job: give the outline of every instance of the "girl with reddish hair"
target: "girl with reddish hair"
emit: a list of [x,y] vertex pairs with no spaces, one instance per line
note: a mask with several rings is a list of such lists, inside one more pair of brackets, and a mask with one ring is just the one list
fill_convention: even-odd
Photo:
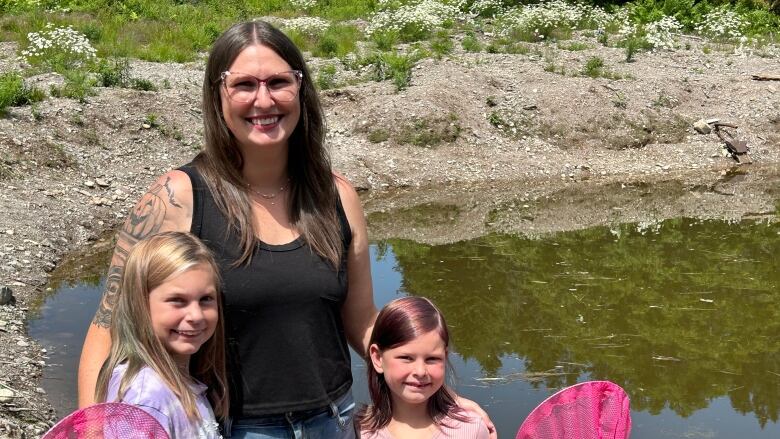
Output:
[[488,429],[481,418],[475,417],[458,406],[456,396],[445,385],[449,339],[448,329],[443,315],[430,300],[420,297],[406,297],[389,302],[379,313],[371,335],[368,353],[371,364],[368,368],[368,383],[372,404],[361,411],[356,417],[363,439],[389,439],[393,438],[416,439],[473,438],[485,439],[489,437]]

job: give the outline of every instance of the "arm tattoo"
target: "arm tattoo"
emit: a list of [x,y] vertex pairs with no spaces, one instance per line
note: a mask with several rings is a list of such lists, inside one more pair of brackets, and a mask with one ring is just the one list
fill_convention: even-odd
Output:
[[[131,248],[141,239],[159,232],[163,224],[166,212],[166,205],[159,195],[163,189],[163,185],[155,184],[150,189],[139,201],[131,212],[119,234],[111,265],[108,272],[105,289],[98,309],[92,323],[103,328],[110,328],[112,312],[118,300],[121,289],[122,277],[126,260]],[[169,200],[173,202],[172,191],[168,190]]]
[[171,178],[169,177],[168,176],[164,186],[168,194],[169,200],[168,200],[171,205],[178,208],[179,208],[183,207],[177,203],[174,198],[174,191],[169,185]]
[[115,307],[117,301],[122,279],[123,267],[112,265],[109,270],[107,277],[105,290],[101,300],[100,305],[93,319],[93,324],[107,329],[110,327],[113,308]]

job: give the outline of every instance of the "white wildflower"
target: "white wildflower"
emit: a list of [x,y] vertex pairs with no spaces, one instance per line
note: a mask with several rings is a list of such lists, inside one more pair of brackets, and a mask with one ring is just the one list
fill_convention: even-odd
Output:
[[723,7],[711,11],[703,17],[703,21],[697,25],[695,29],[701,34],[711,38],[730,40],[737,40],[743,37],[743,30],[747,23],[745,19],[736,12]]
[[294,7],[307,10],[312,8],[316,5],[317,1],[315,0],[290,0],[290,2]]
[[286,19],[281,20],[281,26],[287,29],[292,30],[311,35],[318,35],[325,31],[330,25],[329,21],[316,17],[296,17],[298,18]]
[[96,59],[96,50],[90,43],[85,35],[75,30],[72,26],[62,27],[56,27],[49,22],[41,32],[32,32],[27,35],[29,46],[20,53],[31,62],[36,61],[46,63],[55,60],[69,65],[78,66],[89,60]]
[[[503,12],[504,8],[503,2],[500,0],[477,0],[470,6],[470,12],[477,16],[487,16],[494,17],[498,15]],[[462,10],[462,7],[458,8]]]
[[650,23],[645,26],[647,40],[654,48],[672,50],[677,46],[677,37],[682,29],[682,26],[677,19],[671,16],[667,16],[657,21]]
[[454,6],[433,0],[424,0],[415,4],[409,4],[401,6],[397,9],[380,11],[371,18],[365,32],[370,36],[376,32],[387,31],[402,31],[404,28],[411,27],[421,31],[431,31],[440,26],[446,21],[457,17],[460,13],[459,9]]
[[596,28],[603,28],[614,18],[600,7],[594,7],[583,4],[569,4],[562,0],[553,0],[551,1],[516,8],[506,13],[502,19],[500,26],[502,34],[507,35],[514,30],[529,31],[533,29],[535,34],[543,37],[554,29],[576,29],[589,27]]

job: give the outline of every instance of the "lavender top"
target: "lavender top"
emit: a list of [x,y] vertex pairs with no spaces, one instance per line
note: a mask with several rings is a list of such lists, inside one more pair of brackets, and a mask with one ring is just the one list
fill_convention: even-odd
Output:
[[[470,413],[463,413],[469,418],[466,422],[453,419],[448,417],[444,419],[443,424],[431,437],[431,439],[489,439],[489,433],[484,421],[479,417],[475,416]],[[386,428],[384,428],[375,432],[361,431],[361,439],[395,439]]]
[[221,438],[216,420],[211,407],[205,394],[207,386],[198,382],[192,383],[191,388],[196,397],[196,406],[201,418],[199,422],[190,422],[180,401],[153,369],[145,367],[134,377],[121,401],[117,401],[117,395],[121,379],[127,368],[127,363],[116,366],[114,370],[108,386],[106,402],[121,402],[134,405],[142,409],[157,419],[172,439],[184,438],[203,439],[217,439]]

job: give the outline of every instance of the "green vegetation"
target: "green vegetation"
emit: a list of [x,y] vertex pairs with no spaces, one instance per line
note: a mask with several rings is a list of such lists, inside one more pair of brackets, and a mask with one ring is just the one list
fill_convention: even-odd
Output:
[[395,139],[398,143],[426,147],[433,147],[443,143],[451,143],[458,139],[461,129],[456,115],[452,113],[445,117],[428,117],[416,118],[410,123],[405,123],[395,137]]
[[52,86],[49,93],[54,97],[59,97],[75,99],[81,102],[86,102],[87,97],[96,95],[96,93],[93,87],[96,85],[96,80],[91,77],[87,72],[76,70],[64,73],[65,82],[63,86]]
[[582,69],[581,74],[592,78],[599,78],[601,77],[611,79],[622,79],[624,76],[611,71],[605,67],[604,60],[597,56],[588,58]]
[[468,52],[480,52],[484,46],[478,40],[473,32],[467,32],[461,43],[463,49]]
[[[599,44],[613,44],[626,49],[626,61],[633,61],[642,49],[678,47],[679,32],[695,33],[708,39],[708,43],[731,50],[737,44],[753,47],[762,54],[761,48],[778,41],[780,0],[649,0],[585,2],[577,7],[562,0],[536,3],[499,1],[495,2],[401,0],[392,2],[339,0],[318,1],[287,0],[0,0],[0,39],[17,41],[32,70],[28,74],[52,71],[65,75],[66,83],[52,94],[84,100],[93,93],[92,86],[125,87],[151,91],[157,88],[149,79],[129,77],[127,58],[181,62],[201,59],[216,37],[231,24],[254,17],[266,17],[282,29],[303,50],[319,58],[355,59],[360,66],[372,65],[370,79],[392,81],[399,91],[408,86],[411,68],[421,57],[442,57],[452,52],[456,40],[468,52],[528,54],[537,42],[556,42],[559,49],[573,51],[593,49],[588,43],[566,42],[576,31],[595,36]],[[616,77],[599,65],[585,65],[582,74],[594,77]],[[321,89],[335,86],[326,69],[317,80]],[[565,70],[548,61],[545,70],[563,74]],[[353,20],[362,20],[366,26],[357,26]],[[464,12],[474,18],[463,22]]]
[[45,96],[44,92],[37,88],[26,86],[22,77],[16,73],[0,74],[0,116],[5,115],[8,107],[25,105],[35,103],[43,100]]
[[335,79],[337,71],[335,65],[331,64],[328,64],[321,67],[317,73],[316,78],[316,84],[320,90],[325,90],[333,88],[337,85]]
[[405,54],[397,52],[382,52],[373,54],[361,61],[362,65],[371,65],[372,75],[372,79],[376,81],[392,80],[392,81],[398,91],[404,89],[408,86],[411,79],[411,71],[415,64],[421,57],[421,52],[417,51],[411,54]]

